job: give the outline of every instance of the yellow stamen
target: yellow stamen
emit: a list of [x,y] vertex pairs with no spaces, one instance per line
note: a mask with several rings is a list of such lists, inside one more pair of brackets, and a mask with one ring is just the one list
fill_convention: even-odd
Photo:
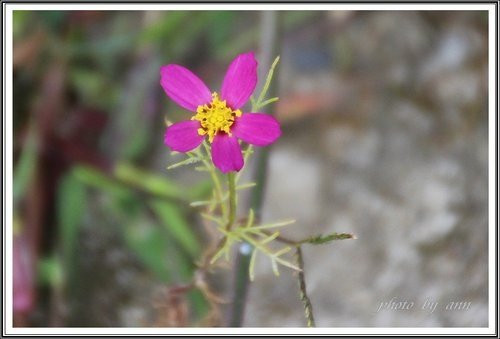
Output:
[[231,135],[230,127],[232,126],[236,117],[240,117],[243,113],[239,110],[233,110],[227,106],[226,101],[221,101],[215,91],[212,95],[212,102],[208,104],[198,106],[196,115],[192,117],[192,120],[196,120],[200,121],[201,126],[198,130],[199,135],[208,135],[209,142],[212,142],[216,134],[221,131]]

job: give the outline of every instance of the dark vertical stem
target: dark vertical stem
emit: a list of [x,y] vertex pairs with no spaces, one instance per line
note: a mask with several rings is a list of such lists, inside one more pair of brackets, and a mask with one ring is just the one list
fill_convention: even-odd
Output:
[[267,149],[262,149],[255,152],[255,170],[253,174],[254,180],[257,184],[254,188],[253,192],[250,198],[250,205],[254,211],[256,220],[260,220],[261,214],[262,204],[266,183],[267,164],[269,155],[269,148],[265,148]]
[[303,258],[301,247],[300,245],[296,247],[296,254],[298,267],[302,270],[298,272],[298,282],[300,293],[300,298],[303,303],[304,307],[304,312],[306,319],[307,323],[307,327],[315,327],[315,322],[313,314],[312,305],[309,298],[307,294],[306,287]]
[[[236,262],[234,286],[231,307],[230,305],[229,323],[231,327],[241,327],[243,323],[244,312],[244,308],[249,285],[248,272],[252,248],[248,243],[243,243],[239,249]],[[261,13],[261,52],[259,60],[259,79],[264,79],[265,75],[271,66],[273,60],[278,54],[279,44],[278,37],[278,12],[274,11],[265,11]],[[269,153],[269,147],[255,150],[254,157],[254,164],[253,181],[258,184],[252,191],[248,207],[254,210],[257,223],[260,218],[266,182],[267,168],[267,164]],[[276,96],[277,90],[277,79],[274,79],[268,91],[267,97],[272,97]],[[267,110],[268,114],[273,114],[272,105]],[[255,93],[259,93],[258,89]]]
[[229,326],[232,327],[241,327],[242,323],[247,292],[248,292],[249,270],[248,268],[250,263],[251,254],[253,249],[251,245],[247,243],[243,243],[239,248],[237,258],[235,264],[235,280],[233,293]]

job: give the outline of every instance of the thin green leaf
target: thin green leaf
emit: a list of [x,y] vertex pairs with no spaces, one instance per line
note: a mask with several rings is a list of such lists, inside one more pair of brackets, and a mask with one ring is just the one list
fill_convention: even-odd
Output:
[[249,213],[247,223],[245,227],[247,227],[247,228],[252,226],[254,221],[255,215],[254,211],[251,207]]
[[285,260],[278,257],[276,257],[275,260],[279,263],[284,266],[286,266],[293,269],[297,271],[302,271],[299,267]]
[[269,243],[275,239],[279,236],[279,232],[276,232],[274,233],[266,238],[260,242],[263,245]]
[[264,224],[257,226],[253,226],[249,229],[252,230],[258,230],[274,228],[287,226],[294,223],[296,221],[294,220],[286,220],[288,221],[279,222]]
[[289,252],[292,249],[289,247],[285,247],[280,250],[274,253],[274,256],[277,257],[278,257],[284,254]]
[[[219,258],[227,252],[228,252],[228,246],[226,245],[218,250],[215,255],[214,255],[210,261],[210,264],[212,264],[216,262]],[[226,255],[227,257],[227,254]]]
[[280,275],[277,263],[275,258],[273,257],[269,258],[271,259],[272,268],[273,272],[276,276],[279,276]]
[[75,166],[73,172],[76,178],[87,185],[91,186],[120,198],[129,198],[132,194],[131,190],[126,186],[110,178],[103,173],[93,168],[86,166]]
[[84,186],[71,172],[62,178],[58,187],[57,198],[57,212],[62,251],[62,256],[64,259],[64,267],[66,272],[70,272],[75,265],[77,250],[77,246],[82,217],[85,210],[86,202],[86,191]]
[[256,186],[256,183],[247,183],[245,184],[241,184],[243,185],[236,186],[236,190],[241,190],[249,188]]
[[190,203],[190,206],[193,207],[206,206],[211,204],[212,202],[212,200],[206,200],[204,201],[195,201]]
[[114,173],[118,179],[131,184],[142,188],[154,194],[172,198],[186,198],[186,191],[173,182],[167,179],[163,176],[157,175],[151,173],[137,168],[125,163],[120,163],[115,168]]
[[308,243],[317,245],[319,244],[323,244],[336,240],[352,239],[356,239],[355,235],[354,235],[350,233],[338,233],[334,232],[334,233],[326,235],[320,235],[308,238],[304,240],[300,241],[300,243]]
[[200,215],[204,218],[210,221],[212,221],[216,223],[221,226],[223,226],[227,223],[226,222],[222,220],[222,219],[211,214],[205,213],[201,213]]
[[36,156],[37,154],[35,128],[31,127],[28,134],[27,138],[26,143],[23,148],[18,162],[14,169],[13,184],[13,199],[16,203],[24,194],[32,179],[34,173],[36,169]]
[[200,162],[203,160],[197,157],[189,157],[181,161],[171,165],[167,167],[167,170],[169,170],[177,168],[183,166]]
[[163,200],[155,199],[149,203],[155,213],[162,222],[166,228],[172,235],[193,258],[199,253],[199,243],[192,229],[186,220],[184,215],[180,211],[177,206],[169,202]]
[[261,105],[262,100],[264,99],[266,95],[273,77],[275,67],[276,67],[280,59],[280,56],[277,56],[273,62],[266,78],[266,80],[262,90],[257,100],[257,102],[258,108],[262,107]]
[[254,281],[255,267],[256,259],[258,251],[255,249],[253,249],[249,265],[249,275],[250,281]]
[[270,104],[274,102],[277,102],[279,99],[279,97],[276,97],[269,99],[265,101],[260,104],[260,108],[265,107],[265,106]]
[[243,151],[244,155],[244,159],[247,160],[249,155],[253,154],[254,152],[253,145],[249,144],[245,150]]
[[250,98],[251,106],[254,107],[256,102],[254,96],[253,98],[253,94]]
[[[165,282],[168,280],[171,274],[165,260],[169,246],[167,239],[160,229],[149,226],[143,227],[138,227],[137,223],[131,223],[125,227],[125,239],[127,244],[143,264],[161,280]],[[179,270],[180,267],[172,267],[171,270]],[[170,257],[168,263],[173,263]]]
[[204,172],[208,172],[211,170],[206,167],[202,166],[198,166],[194,168],[197,171]]
[[249,243],[254,246],[255,250],[260,250],[261,252],[272,260],[276,261],[276,262],[293,269],[298,271],[302,271],[301,270],[300,268],[285,260],[279,257],[274,256],[267,248],[260,243],[255,241],[252,237],[245,234],[246,233],[241,233],[240,236],[243,240],[245,240]]

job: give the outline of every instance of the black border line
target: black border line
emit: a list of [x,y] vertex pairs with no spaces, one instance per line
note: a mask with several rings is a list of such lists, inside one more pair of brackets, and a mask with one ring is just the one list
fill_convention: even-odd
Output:
[[[3,315],[7,314],[6,305],[6,292],[5,287],[6,269],[5,260],[6,256],[5,241],[6,237],[5,235],[7,223],[6,220],[5,208],[6,196],[5,188],[6,180],[6,170],[4,161],[6,154],[6,138],[5,134],[6,106],[5,98],[6,96],[6,81],[5,76],[6,72],[5,51],[4,49],[6,37],[6,25],[4,16],[6,4],[3,3],[0,10],[2,19],[2,61],[2,89],[1,93],[2,109],[2,174],[2,226],[3,224],[2,231],[1,242],[2,252],[2,305]],[[2,334],[6,334],[6,328],[4,322],[4,316],[1,317],[2,327]]]
[[[496,122],[495,131],[495,154],[496,158],[495,165],[495,197],[496,201],[495,208],[495,223],[496,227],[495,252],[496,261],[495,264],[495,284],[496,288],[495,305],[495,309],[496,313],[495,318],[495,336],[498,337],[499,318],[498,309],[499,288],[498,283],[498,260],[499,256],[498,245],[499,240],[498,217],[498,187],[499,183],[498,181],[499,175],[498,171],[499,157],[499,150],[498,146],[499,140],[498,136],[499,122],[499,97],[498,99],[499,83],[499,71],[498,67],[499,63],[498,59],[499,57],[499,25],[498,21],[499,13],[498,1],[495,4],[496,11],[495,22],[495,81],[496,85],[495,102]],[[491,73],[490,69],[488,79],[489,79]],[[490,37],[488,35],[488,42]],[[491,182],[487,185],[490,186]],[[488,86],[490,91],[489,84]]]
[[391,0],[383,2],[375,1],[347,1],[341,0],[337,1],[325,0],[318,0],[309,2],[301,0],[295,0],[287,1],[283,0],[273,1],[261,1],[263,0],[249,1],[250,0],[236,2],[231,0],[223,1],[173,1],[151,0],[137,2],[127,1],[111,0],[101,1],[97,0],[79,1],[58,0],[49,2],[47,1],[20,0],[2,0],[2,3],[17,4],[32,4],[36,5],[41,4],[73,4],[77,5],[96,4],[137,4],[135,5],[150,4],[179,5],[200,4],[208,5],[213,4],[229,4],[233,5],[246,4],[263,4],[267,5],[288,4],[296,4],[315,5],[328,4],[332,5],[341,4],[359,5],[366,4],[410,5],[419,4],[451,5],[454,4],[467,4],[472,6],[480,4],[494,4],[498,5],[498,1],[494,0],[480,0],[476,1],[464,0],[451,1],[443,0],[438,1],[426,0],[419,1],[411,0],[412,1]]

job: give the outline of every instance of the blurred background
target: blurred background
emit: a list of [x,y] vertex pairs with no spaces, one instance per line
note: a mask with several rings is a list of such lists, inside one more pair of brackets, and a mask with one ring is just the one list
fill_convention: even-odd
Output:
[[[218,89],[228,63],[238,54],[254,49],[259,59],[267,53],[282,55],[276,78],[280,100],[274,110],[282,124],[283,136],[273,145],[269,159],[263,211],[264,221],[295,217],[298,223],[283,231],[287,237],[298,239],[323,232],[353,232],[358,239],[304,247],[306,279],[318,326],[330,327],[397,326],[488,326],[488,215],[487,12],[286,11],[273,13],[277,23],[270,28],[263,25],[263,13],[258,11],[14,11],[14,47],[14,326],[224,326],[223,305],[216,311],[201,293],[192,290],[180,297],[167,291],[190,280],[207,240],[196,211],[188,202],[206,198],[212,190],[207,176],[187,167],[166,171],[167,166],[182,159],[163,145],[165,118],[175,122],[189,115],[167,98],[159,84],[159,66],[170,63],[182,64],[197,73],[213,90]],[[257,263],[256,279],[249,289],[244,326],[305,326],[294,273],[286,269],[276,278],[265,258]],[[219,296],[230,296],[231,276],[227,269],[212,277]],[[381,304],[388,301],[415,303],[410,310],[379,309]],[[262,42],[268,34],[276,34],[277,42],[269,52]],[[445,309],[449,302],[467,302],[465,309]],[[421,308],[426,301],[439,302],[433,313]]]

